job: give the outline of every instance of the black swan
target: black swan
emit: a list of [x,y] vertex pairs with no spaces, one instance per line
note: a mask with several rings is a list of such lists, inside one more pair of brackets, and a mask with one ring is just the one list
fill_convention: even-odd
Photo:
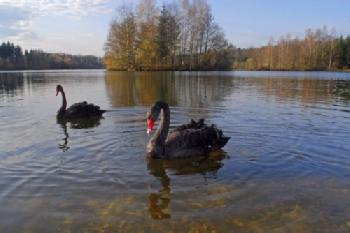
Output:
[[67,109],[67,102],[63,88],[61,85],[57,85],[56,90],[56,96],[60,93],[62,94],[63,102],[61,107],[58,111],[57,114],[57,118],[60,119],[71,119],[84,118],[97,117],[101,117],[105,110],[101,110],[100,107],[93,104],[88,104],[86,101],[74,104]]
[[204,155],[210,152],[219,150],[221,148],[227,143],[230,138],[224,136],[221,130],[217,129],[215,125],[209,126],[205,124],[203,119],[201,119],[197,122],[191,119],[191,123],[179,126],[169,130],[170,120],[170,112],[168,104],[163,101],[157,101],[152,105],[150,110],[147,114],[147,133],[149,134],[152,130],[155,122],[158,118],[161,112],[161,122],[159,127],[153,138],[151,138],[147,146],[147,154],[153,158],[172,159],[190,157],[196,155]]

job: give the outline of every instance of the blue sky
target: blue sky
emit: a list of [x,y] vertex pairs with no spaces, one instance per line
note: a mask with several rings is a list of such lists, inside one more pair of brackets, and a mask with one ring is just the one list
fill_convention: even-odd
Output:
[[[0,0],[0,42],[9,40],[26,48],[36,48],[51,52],[62,52],[74,54],[90,54],[103,56],[103,46],[105,42],[111,20],[115,15],[115,9],[123,0],[13,0]],[[211,6],[215,21],[222,27],[229,41],[238,47],[260,46],[267,43],[271,36],[276,39],[289,33],[293,36],[303,37],[306,28],[314,29],[324,27],[335,28],[338,34],[350,35],[350,1],[346,0],[238,0],[207,0]],[[124,0],[126,2],[137,2],[137,0]]]

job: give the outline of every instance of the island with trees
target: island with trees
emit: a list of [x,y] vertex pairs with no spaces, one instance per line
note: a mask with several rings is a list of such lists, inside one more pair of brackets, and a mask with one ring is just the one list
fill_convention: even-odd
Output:
[[210,6],[206,0],[180,0],[164,4],[159,10],[155,0],[140,0],[135,7],[124,4],[118,8],[116,18],[112,20],[105,48],[104,64],[107,70],[230,70],[234,69],[245,70],[350,70],[350,37],[337,36],[335,29],[329,30],[325,27],[315,30],[307,29],[303,39],[286,35],[275,41],[271,38],[268,44],[259,48],[236,48],[227,40],[223,31],[214,20]]
[[107,70],[225,70],[232,69],[234,50],[233,45],[228,42],[223,31],[214,20],[210,7],[205,0],[189,1],[180,1],[164,4],[159,10],[155,0],[141,0],[135,8],[125,4],[119,7],[116,18],[111,22],[109,34],[105,47],[104,62]]

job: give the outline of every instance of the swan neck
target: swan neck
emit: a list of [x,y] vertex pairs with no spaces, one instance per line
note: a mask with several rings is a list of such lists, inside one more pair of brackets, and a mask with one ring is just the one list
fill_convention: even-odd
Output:
[[61,91],[63,101],[62,102],[62,107],[61,108],[62,110],[66,110],[67,104],[65,93],[64,91]]
[[159,145],[160,145],[164,146],[165,144],[166,139],[168,135],[168,133],[170,122],[170,111],[168,105],[164,105],[160,108],[162,109],[161,116],[161,118],[160,125],[156,133],[157,143]]

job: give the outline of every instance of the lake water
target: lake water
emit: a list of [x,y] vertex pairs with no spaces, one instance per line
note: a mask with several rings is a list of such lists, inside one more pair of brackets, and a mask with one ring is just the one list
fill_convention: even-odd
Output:
[[[350,232],[350,73],[304,72],[135,72],[107,72],[100,70],[79,71],[0,72],[0,233],[12,232],[201,232]],[[206,157],[169,161],[147,159],[145,152],[145,147],[149,138],[146,133],[146,110],[157,99],[163,99],[171,105],[171,125],[177,125],[188,122],[190,118],[205,118],[208,123],[214,123],[232,138],[222,150]],[[60,83],[65,89],[69,105],[84,100],[95,103],[108,110],[100,121],[57,124],[55,115],[62,101],[61,96],[55,97],[55,86]]]

